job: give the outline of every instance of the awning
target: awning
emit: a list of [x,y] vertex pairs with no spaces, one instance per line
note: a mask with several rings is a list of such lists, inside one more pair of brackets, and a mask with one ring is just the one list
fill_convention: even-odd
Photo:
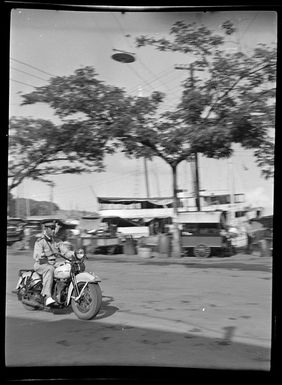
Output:
[[142,218],[147,220],[155,218],[165,218],[172,217],[173,215],[173,209],[171,208],[154,208],[150,209],[124,209],[102,210],[99,211],[100,216],[104,218],[114,217],[118,217],[126,219],[133,219]]
[[172,197],[165,197],[159,198],[161,197],[144,198],[140,198],[120,197],[97,197],[98,203],[101,204],[122,204],[127,205],[139,203],[144,203],[148,202],[150,204],[160,206],[165,206],[170,205],[174,202]]
[[180,212],[175,220],[179,223],[222,223],[222,221],[224,221],[223,213],[220,211],[212,211],[214,212],[208,211],[197,211],[193,212]]

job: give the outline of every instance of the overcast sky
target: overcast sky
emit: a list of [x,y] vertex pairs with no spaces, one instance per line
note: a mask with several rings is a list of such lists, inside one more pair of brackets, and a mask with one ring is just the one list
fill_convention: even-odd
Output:
[[[30,116],[34,118],[44,118],[59,122],[50,109],[43,104],[28,106],[20,106],[21,99],[20,93],[31,92],[35,86],[47,85],[50,76],[66,76],[72,74],[78,67],[93,66],[101,79],[107,83],[124,88],[132,95],[142,94],[146,96],[157,90],[166,93],[164,108],[169,110],[177,103],[181,90],[180,85],[187,75],[186,71],[174,69],[175,64],[188,64],[190,58],[182,54],[160,52],[150,47],[137,49],[134,44],[135,37],[142,35],[159,36],[168,36],[170,27],[176,20],[194,21],[205,24],[214,31],[219,31],[221,23],[228,19],[233,20],[238,30],[227,48],[233,50],[239,49],[249,52],[259,43],[276,44],[277,25],[275,13],[270,11],[218,12],[127,12],[123,15],[119,12],[88,12],[18,9],[12,11],[11,23],[10,56],[10,116]],[[143,159],[129,160],[119,154],[106,158],[107,172],[82,175],[58,176],[53,178],[55,185],[53,193],[54,201],[62,209],[96,210],[95,195],[100,196],[142,197],[146,196]],[[254,162],[252,152],[237,148],[235,154],[232,158],[235,193],[243,193],[256,204],[261,204],[269,208],[272,206],[273,182],[264,180]],[[227,191],[230,186],[230,162],[200,158],[200,180],[201,188],[212,192]],[[170,168],[161,160],[156,159],[148,163],[150,196],[171,196],[172,190]],[[20,196],[40,200],[50,200],[50,188],[44,184],[27,180],[14,193]],[[191,190],[191,178],[190,167],[187,162],[183,162],[178,169],[179,188]],[[115,49],[135,53],[136,61],[130,64],[125,64],[114,61],[111,57]]]

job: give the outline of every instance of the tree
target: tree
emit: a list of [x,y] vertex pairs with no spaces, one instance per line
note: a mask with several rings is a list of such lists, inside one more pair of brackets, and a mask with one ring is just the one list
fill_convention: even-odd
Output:
[[13,117],[10,121],[9,143],[8,176],[8,188],[9,192],[20,184],[25,178],[29,178],[49,183],[48,175],[52,175],[67,173],[77,173],[88,170],[88,168],[100,167],[98,155],[89,167],[86,164],[82,166],[78,156],[73,150],[74,144],[69,132],[63,127],[58,127],[49,121],[40,119],[22,118],[17,118]]
[[[129,157],[160,157],[171,167],[173,178],[174,210],[177,215],[177,166],[184,160],[191,159],[197,152],[212,158],[228,158],[232,153],[232,143],[239,143],[246,148],[259,149],[268,139],[268,131],[274,124],[275,73],[276,67],[276,54],[275,49],[260,45],[248,56],[240,52],[231,54],[224,50],[225,37],[233,33],[234,29],[231,23],[224,23],[225,34],[217,35],[205,27],[177,22],[171,28],[172,40],[141,37],[137,39],[137,46],[152,45],[163,51],[184,52],[190,60],[189,75],[183,86],[182,98],[174,110],[158,114],[158,109],[165,95],[155,92],[149,97],[129,97],[119,88],[108,86],[97,80],[97,74],[90,66],[77,70],[73,76],[52,78],[49,85],[37,88],[34,92],[24,95],[24,105],[39,102],[47,102],[64,121],[61,129],[77,139],[75,151],[83,148],[83,157],[89,161],[94,160],[92,143],[100,143],[102,150],[101,159],[106,152],[122,150]],[[174,240],[174,255],[180,255],[179,234],[175,223]],[[201,77],[197,76],[198,71],[202,71]]]
[[23,118],[10,118],[8,177],[10,191],[21,183],[26,178],[51,183],[47,176],[68,173],[78,173],[104,170],[103,160],[105,155],[113,153],[115,145],[111,139],[111,127],[121,119],[125,121],[129,119],[126,114],[126,104],[123,90],[118,88],[105,85],[98,79],[94,69],[89,67],[76,70],[74,75],[67,77],[53,77],[47,87],[37,87],[35,91],[23,96],[23,104],[30,104],[38,102],[45,102],[55,109],[56,114],[61,118],[62,124],[56,125],[49,121],[41,119]]
[[258,149],[255,150],[256,161],[259,167],[261,168],[263,176],[267,179],[272,178],[274,175],[274,139],[270,137],[268,138],[262,142]]
[[[181,52],[186,54],[189,61],[189,74],[183,86],[182,98],[175,111],[162,114],[160,122],[155,125],[155,129],[169,141],[169,148],[164,148],[162,139],[156,142],[154,135],[148,137],[147,146],[154,149],[157,155],[160,149],[169,152],[172,148],[173,160],[170,164],[173,172],[174,205],[176,209],[176,194],[177,188],[176,167],[181,161],[199,153],[210,158],[229,158],[232,154],[232,143],[240,143],[245,149],[255,149],[255,156],[264,176],[268,177],[272,175],[274,162],[273,143],[270,138],[269,132],[274,129],[276,50],[261,44],[257,46],[251,54],[247,55],[241,52],[230,53],[224,49],[225,39],[236,31],[231,21],[226,21],[222,26],[223,34],[219,35],[213,33],[204,26],[199,26],[195,23],[186,24],[180,20],[173,25],[170,32],[172,40],[162,38],[158,39],[142,36],[136,39],[137,47],[151,45],[162,51]],[[200,70],[201,77],[196,76]],[[177,244],[177,234],[174,242]]]
[[[141,115],[152,116],[163,97],[155,91],[149,98],[140,99],[126,96],[124,90],[108,85],[97,79],[97,74],[93,67],[84,67],[75,71],[74,75],[51,78],[49,85],[42,87],[37,87],[33,92],[23,95],[23,105],[41,102],[49,104],[63,124],[57,125],[45,120],[25,118],[12,118],[10,122],[9,163],[9,178],[11,178],[10,189],[18,185],[26,177],[49,182],[46,175],[66,173],[78,173],[88,171],[104,171],[103,161],[105,154],[113,154],[121,145],[121,139],[127,137],[126,149],[129,153],[134,140],[133,135],[129,141],[127,131],[131,132],[135,124],[136,119],[141,119]],[[137,150],[134,146],[136,156],[148,153],[143,149]]]

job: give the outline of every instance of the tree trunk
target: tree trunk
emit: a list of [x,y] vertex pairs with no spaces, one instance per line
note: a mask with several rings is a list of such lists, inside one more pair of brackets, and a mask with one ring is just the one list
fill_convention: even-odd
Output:
[[181,252],[180,237],[177,220],[178,214],[178,210],[177,189],[177,166],[171,166],[172,168],[173,180],[173,230],[172,247],[172,251],[171,256],[175,258],[177,258],[181,257]]

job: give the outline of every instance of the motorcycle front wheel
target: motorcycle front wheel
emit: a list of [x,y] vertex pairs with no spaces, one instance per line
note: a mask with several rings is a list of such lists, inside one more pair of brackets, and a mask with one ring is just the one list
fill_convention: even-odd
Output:
[[[73,298],[71,301],[71,305],[72,309],[78,318],[88,320],[94,317],[99,311],[101,307],[102,301],[102,294],[100,286],[96,283],[91,283],[86,286],[82,295],[78,301],[75,301]],[[78,282],[78,289],[81,290],[85,284],[85,282]]]

